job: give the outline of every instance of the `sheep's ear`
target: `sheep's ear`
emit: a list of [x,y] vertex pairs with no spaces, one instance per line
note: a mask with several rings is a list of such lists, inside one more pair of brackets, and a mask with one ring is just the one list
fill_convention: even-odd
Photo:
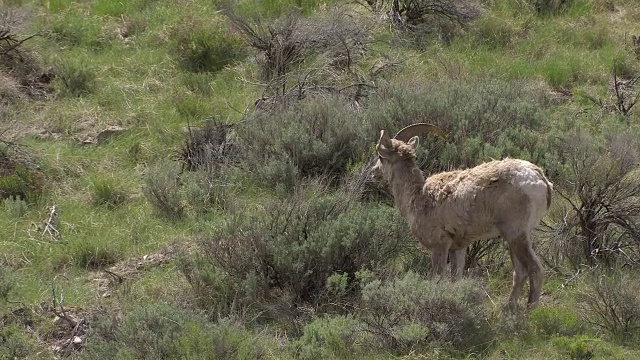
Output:
[[411,146],[414,149],[416,149],[419,143],[419,137],[417,136],[413,136],[408,142],[407,144]]

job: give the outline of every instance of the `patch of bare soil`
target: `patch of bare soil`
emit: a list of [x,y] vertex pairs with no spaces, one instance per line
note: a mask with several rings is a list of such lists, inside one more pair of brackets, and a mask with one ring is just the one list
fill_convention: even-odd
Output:
[[183,251],[189,252],[193,251],[189,246],[174,244],[156,253],[142,256],[143,257],[129,259],[122,261],[104,270],[94,272],[90,275],[97,285],[97,291],[101,297],[108,297],[112,295],[113,290],[117,285],[139,278],[145,270],[161,266],[171,261],[178,254]]
[[21,307],[11,311],[0,319],[0,328],[11,325],[17,325],[24,328],[30,335],[34,337],[56,357],[67,357],[74,353],[81,351],[84,347],[89,330],[89,324],[85,321],[86,313],[80,309],[76,308],[59,306],[60,307],[54,307],[53,303],[42,303],[34,307]]

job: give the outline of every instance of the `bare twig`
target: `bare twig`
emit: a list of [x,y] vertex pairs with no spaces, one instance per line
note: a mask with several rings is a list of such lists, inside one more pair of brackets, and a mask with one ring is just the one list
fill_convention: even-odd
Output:
[[57,209],[57,205],[51,206],[49,218],[45,224],[45,227],[41,235],[41,241],[46,233],[48,233],[52,239],[56,240],[60,239],[61,235],[58,229],[56,229],[55,224],[56,223],[58,214]]

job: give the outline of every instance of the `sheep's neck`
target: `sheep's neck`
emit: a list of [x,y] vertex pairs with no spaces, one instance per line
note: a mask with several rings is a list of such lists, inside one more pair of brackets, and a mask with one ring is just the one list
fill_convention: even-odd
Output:
[[413,216],[417,213],[416,208],[417,204],[424,204],[425,202],[423,191],[422,191],[425,181],[424,175],[417,167],[413,159],[404,161],[395,164],[392,170],[391,175],[390,183],[396,206],[404,217],[411,222]]

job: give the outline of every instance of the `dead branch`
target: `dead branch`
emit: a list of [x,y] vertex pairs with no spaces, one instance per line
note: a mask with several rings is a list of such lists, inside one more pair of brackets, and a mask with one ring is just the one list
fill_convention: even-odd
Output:
[[[52,310],[54,314],[74,328],[78,326],[78,322],[67,315],[64,308],[64,298],[65,300],[64,290],[62,289],[59,296],[56,293],[56,289],[55,284],[53,281],[51,286],[52,290]],[[58,305],[60,309],[57,310]]]
[[57,220],[58,214],[57,209],[57,205],[51,206],[49,217],[45,224],[45,227],[41,235],[41,241],[46,233],[48,233],[52,239],[56,240],[60,239],[61,235],[59,231],[55,226]]

